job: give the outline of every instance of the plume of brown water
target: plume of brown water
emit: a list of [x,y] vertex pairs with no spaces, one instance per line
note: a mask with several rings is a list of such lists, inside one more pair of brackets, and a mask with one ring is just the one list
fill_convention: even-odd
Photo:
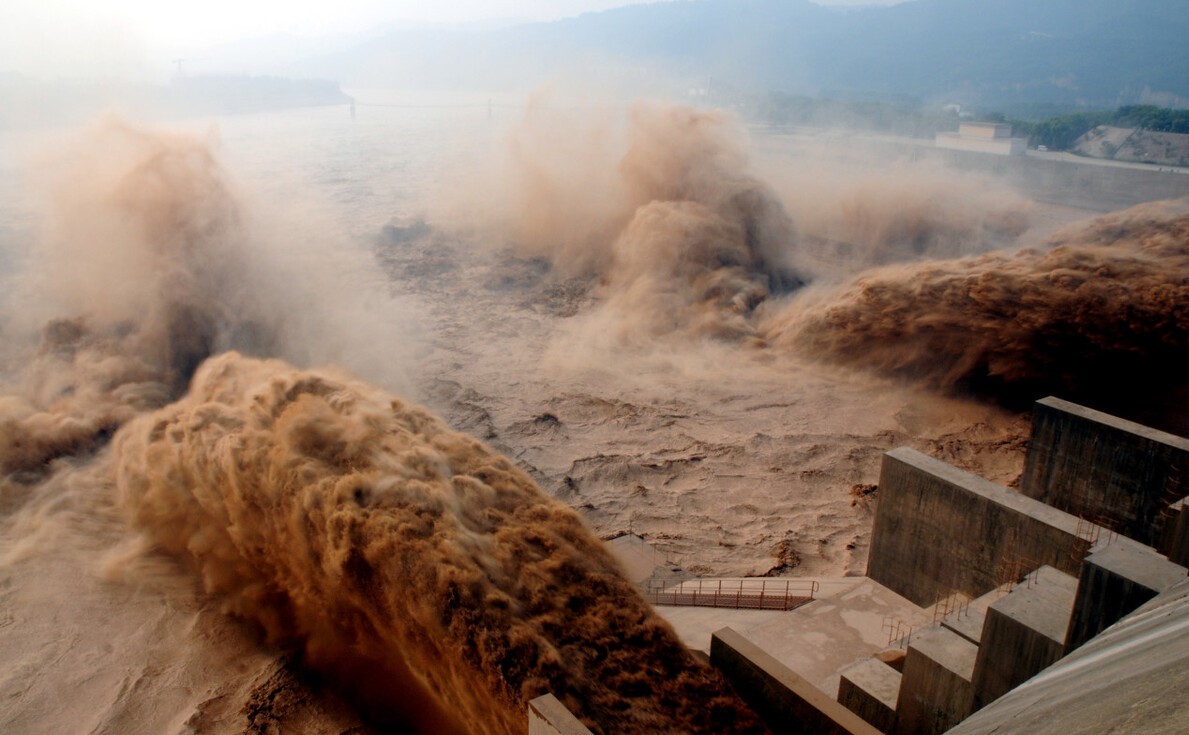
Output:
[[819,281],[843,279],[869,267],[916,260],[962,257],[1011,246],[1035,224],[1032,204],[1006,186],[973,174],[918,161],[892,160],[857,143],[843,152],[832,149],[824,152],[805,142],[789,151],[770,141],[757,165],[761,174],[780,193],[780,200],[810,242],[802,245],[795,254],[796,265]]
[[563,123],[538,99],[511,137],[508,165],[501,169],[510,217],[501,227],[523,254],[547,257],[560,275],[591,274],[599,280],[607,314],[595,319],[598,330],[611,323],[618,339],[648,339],[675,331],[711,336],[738,336],[750,333],[749,314],[772,291],[789,289],[802,281],[789,264],[796,230],[771,191],[750,174],[745,142],[737,122],[725,113],[648,103],[635,104],[621,125],[610,117],[575,126]]
[[677,107],[638,106],[631,115],[630,147],[618,166],[635,206],[630,220],[612,242],[611,261],[605,273],[608,310],[618,314],[620,325],[635,325],[640,333],[650,336],[682,331],[695,335],[733,337],[749,335],[751,311],[774,291],[801,285],[788,263],[795,243],[794,226],[770,190],[747,173],[745,149],[731,120],[722,114]]
[[103,445],[117,428],[139,412],[159,407],[184,390],[190,373],[201,360],[228,342],[241,320],[237,310],[244,302],[234,290],[243,269],[243,231],[237,205],[205,140],[147,132],[113,118],[86,132],[42,172],[51,195],[42,236],[16,289],[6,295],[10,323],[3,350],[9,362],[20,366],[19,375],[8,376],[15,386],[0,408],[0,432],[6,439],[0,452],[0,468],[7,472],[42,472],[55,457],[87,453]]
[[14,438],[0,449],[0,470],[40,472],[57,456],[85,453],[105,444],[112,431],[138,413],[156,408],[184,393],[191,373],[204,358],[229,349],[285,357],[303,364],[345,361],[369,377],[400,385],[403,352],[390,346],[411,344],[400,307],[382,295],[368,273],[345,273],[356,254],[327,246],[328,233],[298,213],[287,213],[294,226],[265,226],[247,213],[250,196],[237,186],[220,163],[214,138],[144,128],[111,115],[43,154],[32,177],[44,200],[41,231],[22,258],[3,299],[1,356],[5,399],[0,402],[0,433]]
[[[666,733],[762,732],[759,723],[711,670],[697,663],[621,574],[616,564],[573,512],[544,496],[523,473],[470,437],[451,431],[430,414],[364,384],[328,374],[296,371],[280,362],[251,360],[230,353],[204,363],[183,399],[126,427],[117,438],[118,483],[124,502],[138,525],[170,551],[190,559],[210,592],[223,596],[232,611],[259,623],[273,639],[303,644],[313,665],[336,671],[354,686],[369,685],[374,695],[430,731],[523,732],[526,701],[551,690],[597,732]],[[378,665],[387,677],[378,683],[367,680]]]
[[809,295],[773,312],[761,329],[773,346],[922,379],[939,387],[967,386],[999,395],[1034,396],[1051,390],[1067,395],[1128,397],[1147,389],[1164,390],[1186,382],[1181,368],[1189,354],[1189,202],[1181,201],[1143,205],[1058,232],[1040,249],[889,267],[869,271],[837,290]]

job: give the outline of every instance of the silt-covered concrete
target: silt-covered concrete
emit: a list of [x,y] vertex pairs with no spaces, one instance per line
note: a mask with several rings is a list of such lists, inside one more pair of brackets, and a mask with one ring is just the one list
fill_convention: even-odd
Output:
[[1052,397],[1037,402],[1034,407],[1032,433],[1020,489],[1024,494],[1082,518],[1095,521],[1140,542],[1156,546],[1163,534],[1164,510],[1189,494],[1189,440]]
[[901,682],[901,673],[890,666],[874,658],[867,658],[853,664],[842,671],[837,698],[838,702],[884,733],[891,733],[895,727],[896,717],[896,705]]
[[1041,567],[1007,595],[991,604],[987,612],[974,674],[975,710],[983,707],[1061,658],[1076,596],[1078,579],[1050,567]]
[[980,711],[950,731],[950,735],[1096,735],[1182,735],[1189,720],[1189,612],[1189,579],[1181,581],[1082,647]]
[[879,731],[809,682],[792,671],[735,631],[725,628],[714,634],[711,645],[711,663],[722,672],[735,690],[764,721],[776,735],[878,735]]

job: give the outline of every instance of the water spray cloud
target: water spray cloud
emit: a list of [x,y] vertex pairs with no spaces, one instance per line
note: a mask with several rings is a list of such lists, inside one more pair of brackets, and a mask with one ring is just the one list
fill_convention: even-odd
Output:
[[473,439],[448,429],[433,416],[364,384],[329,374],[296,371],[279,362],[251,360],[229,353],[203,364],[187,397],[123,429],[117,443],[119,488],[134,520],[169,551],[192,560],[209,591],[225,598],[232,612],[258,622],[273,639],[304,644],[310,664],[336,671],[357,686],[381,662],[389,679],[375,686],[384,702],[415,705],[415,721],[436,731],[522,733],[527,700],[551,690],[598,732],[685,733],[763,732],[760,725],[711,670],[694,662],[666,624],[653,613],[574,512],[544,496],[523,473]]
[[1183,305],[1189,302],[1189,205],[1181,201],[1144,205],[1056,233],[1042,248],[870,270],[841,288],[796,301],[767,320],[761,330],[775,347],[917,378],[942,388],[964,386],[999,394],[1030,396],[1056,391],[1066,395],[1134,394],[1139,388],[1165,390],[1185,382],[1180,367],[1189,355],[1189,319]]

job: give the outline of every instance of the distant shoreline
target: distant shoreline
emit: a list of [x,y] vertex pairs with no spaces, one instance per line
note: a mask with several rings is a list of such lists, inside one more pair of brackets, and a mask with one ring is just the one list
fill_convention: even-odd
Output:
[[130,114],[159,118],[184,118],[208,115],[244,114],[305,107],[353,104],[354,98],[342,91],[338,82],[321,79],[299,79],[269,76],[227,75],[178,76],[164,84],[139,84],[61,80],[43,81],[16,76],[0,79],[0,129],[29,128],[80,123],[114,107]]

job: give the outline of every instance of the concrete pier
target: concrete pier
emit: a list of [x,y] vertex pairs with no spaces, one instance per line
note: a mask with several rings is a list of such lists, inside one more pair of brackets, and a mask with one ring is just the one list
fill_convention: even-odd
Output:
[[1007,595],[991,604],[987,612],[974,673],[974,709],[980,709],[1061,658],[1077,592],[1078,579],[1050,567],[1042,567]]
[[955,590],[975,598],[993,589],[1009,576],[1014,576],[1022,563],[1032,570],[1044,564],[1076,576],[1090,542],[1078,536],[1080,519],[908,448],[900,448],[884,455],[867,575],[917,604],[925,607]]
[[947,735],[1060,735],[1105,733],[1156,735],[1183,735],[1189,718],[1189,623],[1189,578],[1147,603],[1096,638],[961,723]]
[[1074,615],[1065,642],[1066,652],[1074,650],[1163,591],[1186,579],[1187,569],[1169,561],[1148,547],[1120,538],[1116,542],[1097,549],[1087,558],[1079,579]]
[[1155,546],[1160,542],[1162,511],[1189,494],[1189,440],[1052,397],[1035,402],[1032,433],[1020,490],[1028,496],[1085,519],[1092,520],[1140,542]]
[[1187,499],[1182,499],[1165,510],[1166,521],[1164,525],[1165,535],[1161,550],[1171,561],[1182,566],[1189,567],[1189,512],[1186,508]]
[[914,638],[908,647],[897,704],[897,732],[924,735],[943,733],[966,718],[973,709],[973,686],[972,681],[978,647],[950,630],[938,627],[927,631]]
[[855,663],[842,671],[837,698],[838,702],[883,733],[892,733],[896,723],[896,706],[902,675],[890,666],[872,657]]
[[950,167],[997,178],[1033,200],[1100,212],[1109,212],[1144,202],[1189,195],[1189,177],[1182,174],[1162,172],[1158,170],[1105,165],[1083,161],[1055,159],[1048,155],[998,156],[934,147],[920,149],[920,159],[939,161]]

